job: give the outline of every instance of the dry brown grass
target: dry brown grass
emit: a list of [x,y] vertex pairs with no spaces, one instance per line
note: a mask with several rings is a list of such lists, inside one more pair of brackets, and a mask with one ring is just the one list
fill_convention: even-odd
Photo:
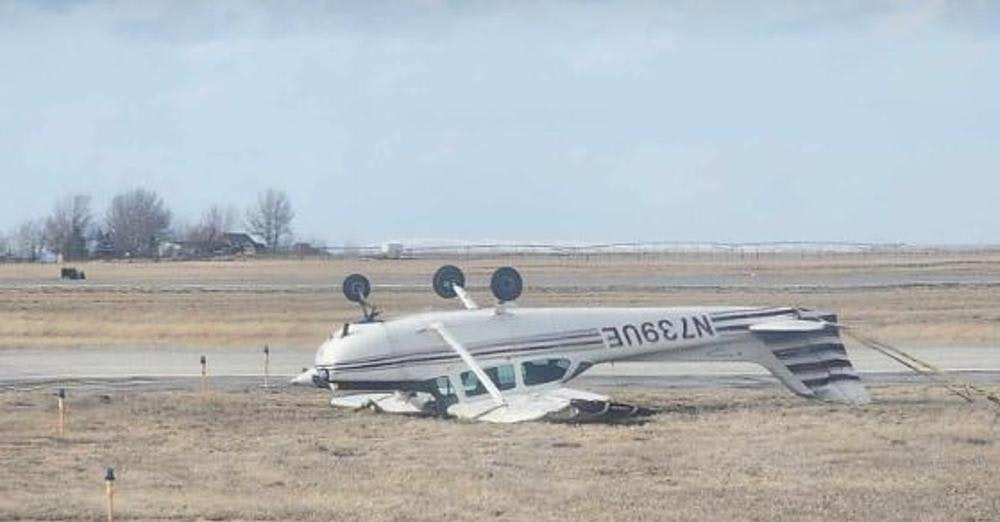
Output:
[[65,440],[54,437],[55,406],[50,391],[11,391],[0,393],[4,422],[0,424],[0,520],[98,520],[103,512],[103,467],[117,467],[119,507],[124,520],[889,520],[996,520],[1000,515],[1000,451],[995,414],[929,388],[876,387],[873,406],[850,408],[805,401],[776,390],[669,390],[625,393],[622,397],[666,410],[645,424],[572,426],[547,424],[487,425],[331,410],[320,391],[215,392],[206,399],[188,392],[70,396],[70,430]]
[[[214,392],[207,398],[180,392],[113,393],[105,400],[95,392],[73,391],[70,403],[70,432],[64,440],[54,437],[55,403],[50,390],[0,390],[0,520],[97,520],[103,512],[103,467],[119,470],[119,505],[125,520],[819,520],[995,520],[1000,518],[1000,447],[995,414],[929,388],[873,387],[874,405],[850,408],[804,401],[779,390],[668,390],[615,393],[616,397],[666,410],[646,424],[573,426],[540,424],[499,426],[332,411],[323,392],[309,390]],[[80,284],[52,281],[57,267],[0,265],[0,348],[39,346],[187,344],[218,347],[272,343],[314,345],[335,324],[357,314],[339,295],[339,281],[347,272],[367,272],[376,283],[422,285],[418,288],[377,289],[377,302],[393,314],[446,306],[424,287],[440,260],[411,261],[270,261],[199,263],[84,264],[89,280]],[[793,304],[839,311],[843,319],[895,343],[998,345],[1000,312],[1000,255],[984,253],[912,257],[852,256],[750,258],[699,256],[486,259],[460,260],[473,282],[485,283],[492,268],[504,264],[519,266],[531,286],[521,305],[586,305]],[[843,285],[859,277],[885,281],[942,279],[986,281],[949,286]],[[706,283],[687,287],[665,284],[633,289],[666,273]]]
[[[28,346],[170,345],[227,346],[253,345],[268,342],[311,347],[333,327],[358,314],[340,295],[339,283],[348,272],[367,272],[377,284],[403,284],[409,287],[376,290],[375,300],[391,315],[447,306],[432,294],[426,281],[443,260],[299,260],[259,261],[167,263],[91,263],[79,265],[89,275],[86,283],[62,283],[56,280],[57,266],[0,265],[0,348]],[[521,268],[529,285],[521,305],[609,306],[720,304],[747,305],[791,304],[837,311],[845,321],[866,327],[871,334],[905,344],[996,345],[1000,339],[1000,253],[946,253],[932,256],[847,255],[835,256],[731,256],[678,255],[670,256],[536,257],[458,260],[483,299],[488,296],[482,288],[494,267],[509,263]],[[964,280],[958,285],[906,286],[897,282]],[[676,279],[698,284],[670,284]]]

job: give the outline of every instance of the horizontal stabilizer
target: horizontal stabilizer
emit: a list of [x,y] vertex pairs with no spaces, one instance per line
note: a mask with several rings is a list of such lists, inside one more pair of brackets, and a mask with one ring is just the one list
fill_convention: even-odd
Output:
[[782,320],[780,321],[773,321],[754,324],[749,327],[749,330],[753,332],[773,332],[777,333],[786,332],[815,332],[824,330],[828,326],[827,323],[816,321],[794,320]]
[[871,401],[859,376],[855,371],[840,337],[838,327],[826,321],[790,320],[771,321],[749,325],[750,336],[741,336],[726,343],[708,345],[675,352],[664,352],[639,356],[632,359],[638,361],[685,361],[752,362],[765,367],[790,390],[799,395],[828,401],[855,404],[864,404]]
[[829,401],[857,404],[865,404],[871,401],[866,389],[848,357],[847,352],[835,326],[818,322],[824,327],[812,330],[798,329],[753,330],[766,347],[757,362],[769,369],[780,381],[797,394]]

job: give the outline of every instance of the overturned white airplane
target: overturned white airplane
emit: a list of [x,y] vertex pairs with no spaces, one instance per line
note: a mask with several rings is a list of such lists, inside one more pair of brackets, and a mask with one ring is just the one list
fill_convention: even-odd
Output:
[[481,309],[465,290],[465,277],[459,268],[445,265],[434,275],[433,288],[443,298],[459,297],[466,309],[418,314],[384,322],[378,319],[378,310],[367,301],[371,287],[367,279],[357,274],[349,276],[342,285],[346,298],[361,305],[365,319],[345,325],[318,349],[314,368],[297,377],[293,383],[314,385],[338,392],[365,392],[352,395],[335,394],[332,405],[353,408],[372,408],[387,412],[446,416],[495,422],[515,422],[542,419],[575,421],[624,417],[645,413],[638,408],[612,402],[608,397],[565,387],[566,383],[596,364],[615,361],[743,361],[761,364],[797,395],[829,401],[862,404],[870,398],[847,356],[834,315],[796,308],[698,307],[647,308],[521,308],[512,306],[524,287],[517,271],[507,266],[494,272],[490,286],[498,304]]

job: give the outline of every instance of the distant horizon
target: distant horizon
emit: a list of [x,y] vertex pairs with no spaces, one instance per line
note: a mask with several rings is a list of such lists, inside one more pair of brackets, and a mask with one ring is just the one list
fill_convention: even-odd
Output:
[[[795,244],[838,245],[897,245],[917,247],[940,247],[955,248],[1000,247],[1000,239],[976,241],[932,241],[883,239],[857,240],[849,238],[835,239],[820,237],[790,238],[730,239],[695,238],[600,238],[596,239],[582,238],[572,239],[564,237],[544,238],[528,236],[519,237],[473,236],[466,237],[450,236],[388,236],[375,238],[351,238],[328,241],[318,237],[305,237],[296,233],[293,241],[334,248],[363,246],[374,247],[387,243],[447,245],[564,245],[598,246],[607,245],[646,244],[731,245],[735,246]],[[13,235],[18,224],[30,219],[43,220],[50,214],[52,209],[48,208],[44,212],[18,220],[5,226],[0,225],[0,237]],[[245,208],[232,206],[239,217],[239,223],[226,231],[250,233],[244,221]],[[198,224],[199,216],[175,216],[173,228]],[[103,225],[105,208],[95,206],[92,213],[96,224]]]
[[[632,240],[610,241],[560,240],[505,239],[489,238],[467,239],[431,238],[392,238],[381,240],[348,244],[343,247],[367,246],[372,247],[390,243],[399,243],[404,245],[453,247],[476,246],[488,247],[521,246],[543,247],[550,246],[581,247],[652,246],[730,246],[738,247],[796,245],[811,246],[889,246],[912,247],[1000,247],[1000,243],[969,243],[965,244],[889,242],[875,242],[840,240],[775,240],[741,241],[687,240]],[[325,245],[336,248],[342,245]]]

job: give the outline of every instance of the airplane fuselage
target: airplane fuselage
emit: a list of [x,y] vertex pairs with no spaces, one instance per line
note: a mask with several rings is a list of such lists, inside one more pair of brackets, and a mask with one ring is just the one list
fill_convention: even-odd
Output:
[[798,308],[694,307],[600,308],[522,308],[511,305],[520,295],[524,284],[517,270],[501,266],[493,274],[489,285],[498,306],[481,309],[465,289],[465,274],[456,266],[446,265],[436,271],[431,283],[436,294],[445,299],[457,298],[466,309],[415,314],[385,322],[377,320],[378,310],[368,299],[372,285],[362,274],[352,274],[343,280],[344,297],[361,306],[364,320],[340,329],[317,350],[315,366],[292,381],[355,394],[334,394],[330,404],[355,409],[366,408],[397,413],[431,414],[495,422],[516,422],[541,419],[596,419],[640,414],[641,408],[615,403],[608,397],[562,385],[599,363],[617,361],[740,361],[760,364],[794,393],[805,397],[856,404],[867,403],[869,396],[849,360],[840,337],[837,316]]
[[455,351],[427,328],[428,324],[441,323],[467,348],[483,368],[509,374],[511,369],[519,385],[532,378],[531,371],[547,367],[546,382],[566,382],[597,363],[622,360],[686,360],[685,354],[712,346],[723,346],[748,337],[747,324],[762,318],[796,318],[802,312],[794,308],[754,309],[728,307],[652,308],[506,308],[501,307],[416,314],[391,321],[352,324],[323,344],[316,354],[316,368],[327,382],[344,389],[399,389],[407,383],[424,383],[447,376],[455,386],[470,379],[468,369]]

